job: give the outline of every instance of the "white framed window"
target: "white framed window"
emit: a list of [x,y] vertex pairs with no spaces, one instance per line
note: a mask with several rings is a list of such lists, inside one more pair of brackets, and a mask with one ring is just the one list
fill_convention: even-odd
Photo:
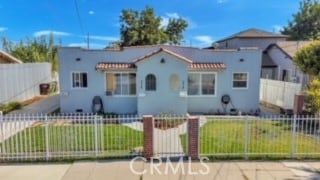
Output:
[[190,73],[188,76],[188,95],[191,96],[215,96],[216,92],[216,73]]
[[237,72],[233,73],[233,88],[241,89],[245,89],[248,88],[249,73],[245,72]]
[[145,81],[146,83],[145,88],[146,86],[146,91],[156,91],[156,78],[154,74],[149,74],[146,76],[146,80]]
[[123,72],[125,73],[119,72],[115,73],[106,73],[106,88],[107,90],[106,95],[112,95],[127,96],[131,96],[136,95],[136,75],[135,73],[131,73]]
[[72,88],[87,88],[88,86],[87,72],[72,72]]

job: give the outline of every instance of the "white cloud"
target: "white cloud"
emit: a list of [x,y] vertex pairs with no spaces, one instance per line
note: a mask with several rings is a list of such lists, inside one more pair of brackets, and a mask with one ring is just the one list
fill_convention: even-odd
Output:
[[[91,43],[89,45],[91,50],[92,49],[101,49],[106,47],[107,45],[105,44]],[[87,48],[87,43],[71,43],[67,45],[70,47],[78,47]]]
[[273,31],[276,33],[280,33],[283,29],[283,26],[279,25],[274,25],[273,27]]
[[160,27],[166,27],[168,24],[169,23],[169,19],[175,18],[176,19],[181,17],[181,18],[185,19],[188,23],[188,29],[193,29],[197,27],[197,25],[192,19],[188,17],[184,17],[175,12],[171,13],[165,13],[165,16],[160,17],[162,18],[162,19]]
[[199,46],[207,46],[211,45],[214,41],[214,40],[211,36],[205,35],[201,35],[199,36],[195,36],[194,39],[199,42]]
[[226,3],[229,1],[227,0],[217,0],[218,5],[219,4]]
[[166,13],[166,16],[170,18],[179,18],[180,16],[179,17],[178,13]]
[[[89,35],[89,38],[93,40],[108,41],[115,41],[119,40],[119,38],[110,36],[101,36]],[[83,38],[87,38],[87,36],[80,36]]]
[[72,34],[65,32],[50,30],[41,30],[43,31],[38,31],[33,34],[35,37],[43,36],[44,35],[48,35],[52,34],[56,36],[68,36],[72,35]]
[[2,32],[8,30],[8,28],[4,27],[0,27],[0,32]]
[[167,17],[161,17],[162,19],[160,23],[160,27],[166,27],[167,26],[169,22],[169,18]]
[[87,13],[90,15],[94,15],[95,13],[95,12],[91,10]]

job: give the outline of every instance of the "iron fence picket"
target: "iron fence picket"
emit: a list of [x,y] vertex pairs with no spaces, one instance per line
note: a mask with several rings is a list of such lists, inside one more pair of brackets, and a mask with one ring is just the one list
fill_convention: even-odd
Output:
[[[1,145],[0,160],[7,161],[42,160],[65,159],[114,157],[115,156],[122,157],[126,156],[141,155],[143,143],[142,126],[141,117],[134,115],[103,116],[92,114],[59,114],[53,115],[39,114],[29,115],[25,114],[15,115],[2,115],[0,111],[0,141]],[[216,116],[212,117],[208,116],[199,130],[199,150],[201,156],[224,156],[229,157],[238,156],[246,158],[260,156],[302,158],[306,156],[320,158],[320,121],[319,117],[313,116],[299,116],[295,115],[291,117],[285,116],[263,116],[259,117],[247,116]],[[183,154],[187,154],[188,146],[186,116],[176,115],[167,115],[166,117],[162,116],[154,117],[157,122],[153,125],[160,127],[153,132],[159,133],[155,138],[158,153],[168,156],[181,154],[179,147],[183,147]],[[168,142],[172,137],[180,139]]]

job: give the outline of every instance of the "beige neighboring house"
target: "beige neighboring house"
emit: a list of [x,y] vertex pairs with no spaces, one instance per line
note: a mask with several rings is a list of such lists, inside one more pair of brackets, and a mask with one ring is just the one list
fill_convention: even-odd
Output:
[[308,77],[300,71],[299,72],[298,68],[294,65],[293,58],[297,51],[303,47],[311,42],[312,41],[279,41],[268,46],[263,53],[263,56],[269,58],[271,62],[272,62],[276,65],[275,66],[268,68],[264,68],[262,72],[262,78],[277,80],[289,82],[293,82],[301,84],[304,86],[306,83],[308,79]]
[[0,50],[0,64],[21,64],[24,63],[20,60],[7,53],[4,51]]

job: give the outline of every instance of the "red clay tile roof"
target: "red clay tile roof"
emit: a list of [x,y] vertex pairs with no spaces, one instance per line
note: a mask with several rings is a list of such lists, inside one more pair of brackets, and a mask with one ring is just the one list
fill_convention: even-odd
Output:
[[134,69],[136,68],[135,64],[129,63],[99,63],[96,65],[96,69],[99,70],[105,70],[120,69]]
[[146,55],[136,59],[132,62],[136,63],[139,62],[145,59],[161,52],[165,52],[173,56],[177,57],[177,58],[187,62],[188,63],[192,63],[192,60],[189,59],[179,54],[175,53],[171,51],[161,47],[161,48]]
[[[99,63],[96,65],[96,69],[99,70],[106,70],[123,69],[136,69],[136,68],[135,64],[131,63]],[[193,63],[189,65],[189,68],[193,70],[213,70],[226,69],[226,68],[225,64],[221,63]]]
[[189,65],[190,69],[195,70],[211,70],[226,69],[226,68],[225,64],[221,63],[193,63]]

